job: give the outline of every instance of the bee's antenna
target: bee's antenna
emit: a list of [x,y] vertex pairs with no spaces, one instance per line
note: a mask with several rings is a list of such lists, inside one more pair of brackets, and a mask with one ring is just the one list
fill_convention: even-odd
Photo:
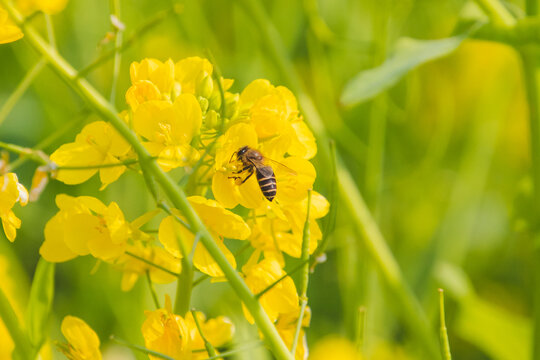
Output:
[[234,153],[232,154],[230,159],[229,162],[230,163],[231,163],[233,158],[237,153],[237,151],[234,151],[236,152],[232,152]]

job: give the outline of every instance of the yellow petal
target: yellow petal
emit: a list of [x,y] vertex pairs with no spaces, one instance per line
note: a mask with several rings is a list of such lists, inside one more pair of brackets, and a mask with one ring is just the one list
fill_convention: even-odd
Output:
[[187,198],[205,225],[214,232],[222,236],[227,238],[244,240],[248,238],[251,232],[249,227],[241,217],[227,210],[216,201],[199,196],[192,196]]
[[15,215],[12,211],[8,211],[8,212],[1,215],[2,224],[3,226],[4,232],[9,241],[12,242],[15,240],[16,234],[16,230],[20,228],[21,224],[21,220],[15,216]]
[[304,121],[297,121],[290,124],[294,130],[294,137],[292,137],[292,142],[291,146],[288,150],[288,152],[291,156],[295,156],[300,157],[306,159],[310,159],[314,157],[317,152],[317,148],[315,139],[311,131],[307,126]]
[[181,250],[180,252],[179,243],[180,239],[188,245],[190,250],[194,238],[193,234],[192,234],[172,216],[168,216],[161,221],[158,232],[158,236],[159,240],[167,251],[174,256],[178,258],[182,258],[183,256]]
[[161,93],[170,93],[171,90],[174,83],[174,64],[170,59],[163,63],[159,60],[146,58],[140,62],[142,63],[133,62],[130,67],[130,74],[132,85],[142,80],[148,80],[157,86]]
[[304,159],[296,157],[288,157],[281,161],[283,165],[293,170],[296,174],[293,174],[289,171],[278,166],[274,168],[277,181],[277,193],[276,197],[280,203],[289,203],[299,201],[306,198],[308,189],[312,189],[316,174],[315,169],[311,163]]
[[[207,250],[201,242],[196,246],[193,259],[193,263],[196,268],[202,272],[212,277],[223,277],[224,273]],[[236,261],[233,254],[228,249],[225,245],[222,240],[215,240],[218,246],[226,257],[228,261],[234,269],[236,267]]]
[[101,354],[99,350],[100,343],[99,338],[95,332],[82,320],[73,316],[66,316],[62,322],[61,329],[62,333],[72,347],[71,351],[78,355],[78,359],[98,360],[101,359]]
[[55,14],[61,12],[66,7],[68,0],[37,0],[39,1],[35,1],[36,7],[40,10],[48,14]]
[[21,29],[14,25],[8,17],[7,11],[0,7],[0,44],[9,43],[18,40],[23,37],[23,33],[22,33]]
[[262,97],[272,92],[274,88],[272,84],[268,80],[264,79],[258,79],[253,81],[244,89],[240,95],[240,100],[241,106],[246,107],[253,105],[253,103]]
[[[90,167],[99,165],[103,160],[103,155],[90,145],[75,142],[62,145],[51,155],[50,159],[61,167],[64,166],[86,166]],[[91,169],[69,170],[60,170],[57,172],[56,179],[67,184],[79,184],[86,181],[95,174],[98,170],[96,167]]]
[[46,260],[50,262],[62,262],[70,260],[76,257],[78,255],[70,249],[66,244],[64,240],[64,233],[62,215],[57,214],[47,222],[44,232],[45,240],[39,250],[40,255]]
[[176,79],[180,84],[182,93],[195,94],[196,86],[199,81],[206,76],[212,74],[213,70],[212,64],[206,59],[198,57],[189,57],[179,61],[175,65],[175,75]]
[[238,204],[237,195],[235,197],[235,192],[237,192],[236,186],[232,180],[228,178],[227,173],[218,171],[214,175],[212,179],[212,191],[216,199],[226,208],[234,208]]
[[89,214],[70,214],[69,216],[63,219],[64,233],[64,240],[71,251],[81,256],[89,254],[90,250],[88,247],[90,241],[106,236],[101,230],[101,225],[99,220],[96,216]]
[[134,112],[140,104],[152,100],[161,100],[161,94],[158,88],[155,84],[150,81],[146,80],[139,80],[132,85],[126,92],[126,101]]
[[283,99],[277,94],[269,94],[257,100],[250,109],[250,118],[255,127],[259,138],[265,138],[277,135],[282,132],[286,125],[288,120],[287,106]]
[[175,100],[174,107],[178,115],[171,120],[172,131],[172,135],[175,140],[181,143],[189,143],[194,135],[198,133],[202,124],[202,112],[198,101],[192,94],[180,94]]

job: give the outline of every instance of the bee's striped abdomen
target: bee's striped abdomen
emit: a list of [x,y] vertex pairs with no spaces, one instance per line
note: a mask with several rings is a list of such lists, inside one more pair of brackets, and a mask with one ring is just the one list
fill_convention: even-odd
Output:
[[263,174],[257,169],[256,175],[261,190],[266,199],[272,201],[276,195],[277,189],[277,185],[274,173],[272,170],[270,177]]

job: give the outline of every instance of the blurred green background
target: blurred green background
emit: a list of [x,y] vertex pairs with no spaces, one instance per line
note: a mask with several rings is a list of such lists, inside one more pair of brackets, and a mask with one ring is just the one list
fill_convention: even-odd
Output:
[[[456,359],[530,359],[533,309],[533,209],[527,109],[520,58],[513,48],[494,42],[467,40],[447,56],[413,67],[386,91],[379,91],[357,104],[346,106],[340,99],[349,81],[362,71],[382,65],[385,59],[394,55],[400,38],[435,39],[451,37],[465,18],[482,19],[481,12],[472,2],[461,0],[332,0],[304,1],[278,0],[262,2],[271,22],[262,27],[275,26],[296,74],[300,77],[399,264],[405,278],[429,317],[434,336],[439,332],[437,287],[445,288],[447,324],[452,352]],[[172,1],[120,0],[120,20],[126,25],[125,39],[136,33],[132,44],[123,52],[116,96],[117,109],[126,109],[124,94],[129,85],[129,63],[148,57],[177,60],[189,56],[205,56],[210,50],[225,77],[236,79],[232,90],[237,92],[254,79],[266,78],[276,85],[292,85],[280,69],[252,16],[248,16],[240,1],[218,0],[186,0],[179,15],[171,12],[141,35],[137,29],[171,7]],[[326,335],[335,334],[354,340],[357,333],[359,307],[367,309],[364,350],[367,359],[422,359],[420,345],[403,325],[403,310],[383,283],[349,215],[338,202],[336,227],[332,235],[327,262],[318,266],[311,278],[308,295],[314,317],[307,332],[310,346]],[[59,323],[67,313],[83,318],[98,332],[107,355],[130,358],[130,352],[109,342],[110,334],[142,345],[140,330],[145,310],[153,307],[145,284],[141,279],[133,290],[124,294],[119,289],[121,273],[104,264],[93,274],[95,259],[79,258],[57,266],[54,317],[50,325],[52,339],[60,340]],[[24,223],[13,245],[0,234],[2,285],[14,287],[22,309],[39,254],[44,225],[58,211],[53,201],[57,193],[95,195],[106,203],[117,201],[130,221],[153,206],[142,179],[130,172],[100,193],[97,178],[75,188],[52,180],[38,202],[14,210]],[[0,141],[32,147],[56,134],[42,149],[49,154],[62,144],[71,141],[84,124],[98,119],[58,76],[46,67],[0,126]],[[104,40],[112,28],[108,1],[70,0],[66,10],[52,17],[59,51],[76,69],[82,69],[114,46],[114,41]],[[253,337],[257,331],[244,323],[239,302],[227,284],[204,284],[195,289],[193,304],[211,316],[226,314],[237,323],[239,340]],[[0,107],[40,57],[23,40],[0,46]],[[96,88],[109,97],[113,64],[111,59],[90,73],[88,78]],[[318,171],[316,189],[328,197],[331,171],[317,157],[314,161]],[[22,183],[29,187],[35,164],[27,162],[17,172]],[[254,350],[238,355],[237,359],[266,358],[265,352]],[[173,285],[158,285],[159,294],[174,293]],[[508,8],[520,14],[523,2],[507,3]],[[31,20],[44,31],[42,18]],[[388,68],[381,71],[393,76]]]

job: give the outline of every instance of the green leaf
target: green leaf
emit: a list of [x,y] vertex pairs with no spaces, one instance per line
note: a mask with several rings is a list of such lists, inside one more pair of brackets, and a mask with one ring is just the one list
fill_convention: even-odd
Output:
[[341,97],[341,101],[344,105],[349,106],[355,105],[368,100],[372,98],[393,86],[411,70],[425,63],[445,56],[455,51],[466,37],[469,32],[465,34],[438,40],[420,40],[409,38],[402,38],[397,42],[394,54],[381,65],[377,67],[362,71],[347,83]]
[[47,322],[51,309],[54,292],[54,273],[55,265],[40,258],[34,276],[30,292],[30,296],[26,313],[26,320],[28,336],[35,351],[37,352],[45,339]]
[[491,359],[498,360],[510,359],[521,360],[530,359],[531,353],[532,326],[530,320],[503,308],[492,304],[476,296],[470,296],[460,303],[461,307],[456,326],[456,331],[460,336],[484,351]]

